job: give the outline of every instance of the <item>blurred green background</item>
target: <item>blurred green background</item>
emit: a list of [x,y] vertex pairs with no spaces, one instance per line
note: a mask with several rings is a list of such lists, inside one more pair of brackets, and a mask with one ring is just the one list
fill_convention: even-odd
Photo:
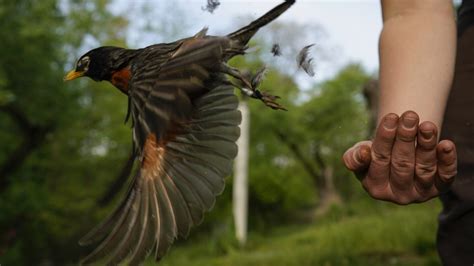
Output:
[[[372,122],[375,75],[367,72],[357,63],[347,65],[330,79],[314,83],[302,91],[293,58],[298,49],[305,45],[302,38],[319,30],[307,25],[292,25],[275,22],[252,43],[257,49],[245,57],[233,60],[232,65],[254,71],[266,63],[270,71],[261,87],[283,97],[281,101],[290,111],[273,111],[256,101],[249,101],[251,113],[249,191],[249,239],[244,247],[235,240],[232,212],[232,177],[227,177],[227,188],[201,226],[194,229],[188,240],[178,240],[160,264],[167,265],[439,265],[435,245],[436,220],[440,207],[437,199],[425,204],[402,207],[370,199],[353,176],[341,164],[341,155],[352,143],[370,136]],[[91,248],[78,246],[77,240],[108,214],[127,187],[116,187],[131,150],[131,134],[129,125],[124,125],[127,99],[109,84],[82,79],[72,83],[63,83],[62,78],[82,53],[98,45],[132,46],[129,36],[131,19],[126,13],[113,12],[113,0],[41,0],[0,1],[0,265],[75,265]],[[142,20],[157,22],[135,25],[133,38],[156,35],[158,41],[170,41],[187,35],[186,27],[193,21],[187,21],[179,9],[161,10],[161,15],[171,12],[175,15],[159,16],[144,2],[140,2],[143,7]],[[287,36],[281,44],[288,57],[272,58],[269,51],[276,36]],[[322,48],[314,58],[331,58]],[[147,265],[155,263],[150,258]]]

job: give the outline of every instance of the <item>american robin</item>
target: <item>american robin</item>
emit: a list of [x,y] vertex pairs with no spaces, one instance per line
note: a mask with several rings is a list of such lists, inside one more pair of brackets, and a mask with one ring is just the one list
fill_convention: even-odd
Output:
[[94,251],[85,258],[82,263],[106,259],[108,264],[117,264],[125,260],[131,265],[140,264],[152,250],[156,260],[160,260],[177,237],[187,237],[192,226],[201,223],[204,213],[213,207],[216,196],[223,191],[225,177],[231,173],[232,161],[237,153],[236,141],[240,134],[241,115],[237,108],[238,100],[233,91],[233,83],[225,79],[227,74],[240,81],[239,89],[251,97],[262,100],[267,106],[276,109],[284,109],[276,101],[276,96],[261,92],[257,88],[262,73],[250,80],[237,69],[231,67],[225,63],[234,56],[244,54],[250,39],[259,29],[275,19],[296,2],[287,0],[250,24],[226,36],[209,36],[205,28],[194,36],[173,42],[153,45],[140,49],[127,49],[116,47],[101,47],[89,51],[78,60],[75,69],[66,75],[65,80],[86,76],[96,81],[108,81],[129,97],[128,117],[132,117],[133,149],[140,164],[125,198],[109,217],[80,240],[81,246],[101,241]]

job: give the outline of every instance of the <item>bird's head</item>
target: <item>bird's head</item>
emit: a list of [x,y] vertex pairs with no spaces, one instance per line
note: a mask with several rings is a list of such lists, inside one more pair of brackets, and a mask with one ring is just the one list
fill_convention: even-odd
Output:
[[104,46],[91,50],[80,57],[75,66],[75,69],[69,72],[64,78],[65,82],[71,80],[81,77],[86,76],[96,81],[109,80],[113,72],[117,70],[123,63],[121,59],[123,57],[122,55],[128,50],[123,48],[108,46]]

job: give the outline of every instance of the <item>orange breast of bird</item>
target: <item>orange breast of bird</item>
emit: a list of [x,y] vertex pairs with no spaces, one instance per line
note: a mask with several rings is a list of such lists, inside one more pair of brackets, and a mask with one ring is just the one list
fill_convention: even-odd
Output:
[[131,74],[130,66],[123,68],[113,73],[110,82],[116,87],[123,92],[123,93],[128,94],[128,90],[129,82],[131,78]]

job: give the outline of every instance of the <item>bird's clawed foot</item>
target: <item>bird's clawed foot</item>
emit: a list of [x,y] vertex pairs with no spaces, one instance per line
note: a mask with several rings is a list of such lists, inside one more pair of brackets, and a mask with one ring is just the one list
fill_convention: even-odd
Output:
[[261,92],[257,90],[255,91],[260,94],[260,95],[259,99],[267,106],[275,110],[282,110],[287,111],[287,109],[275,101],[281,97],[277,96],[276,96],[264,91]]
[[261,91],[257,89],[262,81],[267,70],[265,67],[264,67],[258,71],[253,75],[249,73],[243,74],[237,69],[223,63],[221,69],[222,72],[227,74],[231,76],[241,83],[239,84],[232,83],[233,86],[241,90],[244,94],[248,96],[256,99],[260,99],[265,105],[275,110],[288,110],[275,101],[281,97],[275,96],[265,91]]

